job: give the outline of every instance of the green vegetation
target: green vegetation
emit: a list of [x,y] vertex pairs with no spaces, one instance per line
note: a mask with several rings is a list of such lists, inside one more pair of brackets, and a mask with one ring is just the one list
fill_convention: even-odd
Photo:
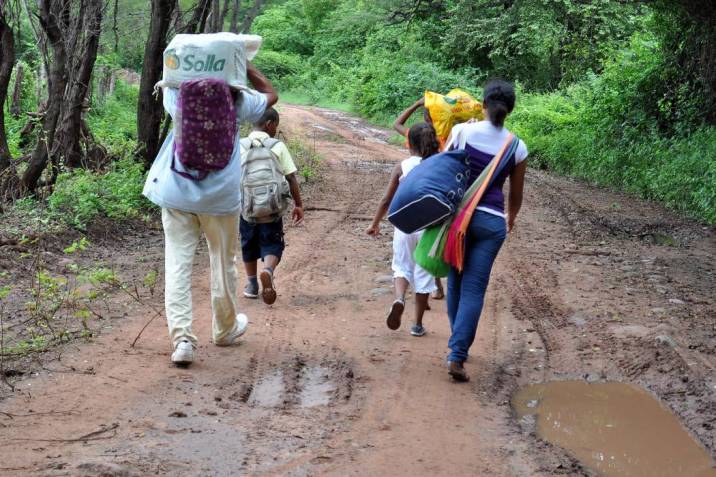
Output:
[[[353,112],[385,126],[427,89],[443,92],[458,86],[479,96],[483,82],[498,75],[514,81],[520,90],[518,108],[508,123],[528,144],[534,165],[654,199],[709,223],[716,222],[716,15],[699,0],[656,0],[650,2],[599,0],[536,0],[495,2],[484,0],[268,0],[261,2],[239,2],[238,20],[241,24],[255,4],[263,9],[250,28],[265,39],[255,63],[279,87],[282,101],[316,105]],[[98,215],[117,220],[143,216],[151,206],[140,197],[144,168],[138,164],[137,113],[139,86],[119,80],[106,96],[108,72],[141,70],[151,15],[151,2],[131,0],[107,3],[85,118],[97,155],[88,147],[82,151],[90,165],[47,168],[43,180],[55,184],[4,208],[5,215],[22,215],[37,224],[61,224],[83,229]],[[5,9],[15,32],[17,59],[5,105],[5,128],[13,165],[21,175],[40,138],[41,116],[36,115],[48,93],[40,72],[43,58],[36,35],[44,36],[35,17]],[[300,172],[309,179],[315,176],[318,162],[307,147],[293,142],[291,146],[304,163]],[[10,114],[10,104],[19,64],[23,66],[19,115]],[[202,2],[180,0],[181,22],[188,23]],[[223,28],[228,28],[232,15],[224,13]],[[33,121],[37,126],[28,134],[20,134]],[[403,138],[390,139],[399,145]]]
[[139,217],[141,213],[148,205],[141,195],[145,174],[141,164],[131,159],[122,159],[113,163],[107,172],[92,172],[81,169],[62,174],[58,177],[53,194],[49,197],[48,204],[50,213],[68,224],[83,230],[89,221],[99,215],[118,220]]
[[314,147],[308,145],[299,139],[291,139],[287,141],[287,146],[293,157],[296,165],[298,169],[298,173],[308,182],[314,180],[318,177],[320,172],[321,158],[316,151]]
[[[78,338],[89,338],[93,336],[99,323],[110,314],[111,306],[109,299],[112,294],[123,293],[137,303],[145,304],[141,291],[147,290],[153,296],[157,278],[157,270],[150,271],[142,280],[126,282],[121,280],[115,270],[99,264],[82,265],[73,261],[65,264],[66,269],[58,272],[48,270],[48,264],[43,262],[41,251],[36,251],[27,273],[31,281],[31,286],[24,290],[14,289],[12,285],[0,286],[0,324],[12,301],[27,297],[21,308],[26,317],[21,326],[17,326],[10,335],[5,334],[0,341],[0,351],[4,357],[15,358],[45,351],[58,344]],[[63,249],[68,256],[84,250],[92,244],[84,237]],[[0,279],[8,279],[0,273]]]
[[[617,53],[606,65],[601,75],[591,77],[560,91],[547,94],[526,94],[521,97],[520,107],[510,119],[510,125],[529,145],[533,159],[539,166],[592,181],[604,185],[611,185],[650,199],[654,199],[711,223],[716,221],[716,126],[704,126],[677,133],[665,134],[646,109],[652,104],[645,100],[642,91],[649,93],[653,72],[661,67],[655,41],[636,37],[627,48]],[[684,128],[685,124],[674,118],[672,123],[664,125],[668,129]]]
[[390,124],[396,115],[428,89],[445,92],[457,85],[479,96],[484,80],[498,75],[516,81],[520,90],[517,110],[508,123],[528,144],[534,165],[655,199],[709,223],[716,222],[716,112],[711,75],[716,44],[713,20],[692,0],[660,0],[648,6],[638,2],[591,1],[503,2],[499,7],[485,0],[404,1],[359,2],[352,0],[288,0],[270,8],[255,20],[253,30],[266,38],[256,63],[275,74],[284,100],[301,104],[338,105],[381,124]]
[[[103,103],[93,105],[87,117],[89,127],[96,140],[105,148],[110,161],[105,167],[90,169],[74,169],[63,171],[58,176],[51,195],[47,198],[46,205],[40,200],[30,197],[18,200],[4,212],[8,215],[15,215],[40,227],[52,223],[69,226],[82,230],[98,215],[117,220],[139,218],[152,207],[141,195],[145,174],[143,165],[133,157],[137,147],[136,132],[136,116],[137,86],[127,84],[119,80],[113,95],[107,97]],[[21,123],[26,118],[14,119],[8,114],[9,123],[8,132],[9,142],[18,155],[31,153],[32,144],[26,145],[24,149],[19,147]]]

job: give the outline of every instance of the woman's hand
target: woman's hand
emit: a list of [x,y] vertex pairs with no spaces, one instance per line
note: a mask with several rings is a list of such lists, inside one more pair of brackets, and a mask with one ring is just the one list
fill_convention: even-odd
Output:
[[515,222],[516,218],[516,215],[510,214],[508,214],[507,219],[507,233],[511,233],[514,227]]

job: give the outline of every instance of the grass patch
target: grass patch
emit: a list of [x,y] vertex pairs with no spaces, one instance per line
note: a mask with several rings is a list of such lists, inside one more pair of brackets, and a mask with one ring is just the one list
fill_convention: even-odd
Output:
[[280,100],[282,103],[308,106],[316,106],[340,111],[348,113],[356,113],[349,103],[334,100],[328,97],[321,96],[315,97],[305,92],[294,90],[282,91],[280,94]]
[[288,140],[286,144],[293,157],[298,170],[299,175],[303,177],[308,182],[312,182],[319,179],[322,159],[313,146],[310,146],[300,139],[293,138]]

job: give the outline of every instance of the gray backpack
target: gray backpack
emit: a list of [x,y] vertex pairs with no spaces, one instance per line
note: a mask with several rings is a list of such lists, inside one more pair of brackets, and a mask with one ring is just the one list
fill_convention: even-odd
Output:
[[279,141],[272,138],[262,140],[245,138],[240,140],[242,148],[241,165],[241,178],[240,185],[242,197],[241,215],[247,222],[261,223],[272,222],[281,217],[288,207],[291,196],[289,186],[281,168],[277,155],[271,150]]

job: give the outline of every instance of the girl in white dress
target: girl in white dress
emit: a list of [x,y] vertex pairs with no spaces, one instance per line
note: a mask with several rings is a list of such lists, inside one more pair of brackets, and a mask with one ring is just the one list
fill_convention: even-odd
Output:
[[[387,319],[387,326],[394,331],[400,327],[402,315],[405,307],[405,297],[408,286],[412,286],[415,296],[415,322],[410,331],[412,336],[423,336],[426,332],[422,322],[424,313],[428,307],[429,295],[437,289],[434,278],[417,264],[416,265],[413,255],[423,231],[406,234],[395,228],[393,242],[393,258],[392,265],[395,293],[395,300],[390,309]],[[376,237],[380,234],[379,224],[385,216],[400,182],[415,167],[424,159],[438,153],[440,147],[433,125],[426,123],[420,123],[411,127],[408,133],[408,138],[411,156],[400,163],[393,169],[386,192],[381,200],[372,223],[367,230],[367,234]]]

